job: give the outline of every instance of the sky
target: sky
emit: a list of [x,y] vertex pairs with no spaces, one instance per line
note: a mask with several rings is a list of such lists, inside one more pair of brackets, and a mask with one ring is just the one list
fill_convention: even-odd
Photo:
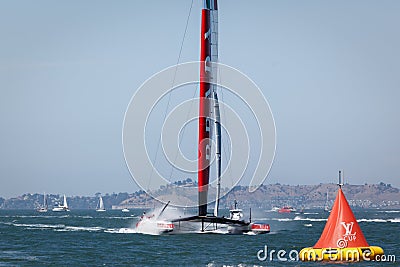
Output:
[[[186,0],[162,1],[49,1],[6,0],[0,2],[0,197],[11,197],[30,192],[43,192],[73,195],[92,195],[96,193],[133,192],[139,189],[131,178],[125,163],[122,146],[122,127],[125,112],[132,96],[140,85],[153,74],[177,63],[191,1]],[[357,184],[385,182],[400,187],[400,116],[400,27],[400,2],[387,0],[371,1],[256,1],[220,0],[219,5],[219,60],[245,73],[260,87],[270,105],[275,121],[277,138],[275,160],[265,183],[300,184],[336,183],[338,169],[344,170],[347,183]],[[195,0],[193,5],[179,62],[193,61],[199,59],[200,17],[201,1]]]

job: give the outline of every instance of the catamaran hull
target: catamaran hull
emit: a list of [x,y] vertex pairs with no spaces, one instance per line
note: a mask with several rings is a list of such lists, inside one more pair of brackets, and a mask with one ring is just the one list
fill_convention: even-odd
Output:
[[150,218],[142,218],[136,225],[136,230],[139,232],[143,233],[156,234],[156,235],[168,233],[172,232],[174,229],[174,225],[172,222],[160,220],[154,220]]
[[269,233],[270,231],[270,226],[269,224],[255,223],[251,223],[250,226],[251,231],[256,234],[262,234]]
[[228,232],[231,234],[244,234],[248,233],[259,234],[265,234],[270,232],[270,228],[269,224],[251,223],[249,225],[243,226],[232,225],[228,226]]
[[[251,232],[254,234],[270,233],[270,228],[269,224],[257,223],[253,223],[247,222],[243,220],[234,220],[227,218],[223,217],[207,216],[191,216],[189,217],[182,218],[171,220],[175,225],[175,232],[184,232],[188,230],[192,232],[201,233],[213,233],[236,234],[245,234]],[[188,225],[192,225],[192,227],[188,227]],[[192,229],[196,229],[194,232]]]
[[228,233],[231,234],[241,234],[248,233],[250,231],[250,227],[248,226],[235,225],[232,225],[228,226]]
[[157,222],[157,228],[160,234],[167,233],[169,233],[173,231],[174,229],[174,224],[170,222],[166,222],[162,221],[161,222]]

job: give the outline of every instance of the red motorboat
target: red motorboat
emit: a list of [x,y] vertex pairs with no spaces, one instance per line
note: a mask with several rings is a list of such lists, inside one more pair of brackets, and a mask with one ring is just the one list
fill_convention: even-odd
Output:
[[285,206],[281,208],[277,211],[280,213],[287,213],[296,212],[296,209],[290,206]]

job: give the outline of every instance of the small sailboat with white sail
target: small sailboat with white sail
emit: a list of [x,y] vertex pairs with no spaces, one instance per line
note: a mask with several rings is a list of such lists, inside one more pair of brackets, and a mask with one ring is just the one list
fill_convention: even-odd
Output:
[[47,202],[46,195],[44,192],[44,195],[43,206],[40,206],[37,210],[38,212],[43,213],[47,212],[48,211],[48,207]]
[[324,208],[325,213],[326,212],[331,212],[331,210],[328,203],[329,203],[329,200],[328,191],[327,189],[326,196],[326,200]]
[[52,209],[53,212],[57,212],[70,211],[68,206],[67,199],[64,193],[63,200],[63,205],[61,205],[59,204]]
[[96,209],[96,212],[105,212],[106,210],[104,206],[104,204],[102,196],[100,194],[99,198],[99,202]]

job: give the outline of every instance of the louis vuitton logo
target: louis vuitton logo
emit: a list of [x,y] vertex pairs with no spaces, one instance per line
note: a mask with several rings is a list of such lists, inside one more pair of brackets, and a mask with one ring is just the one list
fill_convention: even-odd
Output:
[[341,222],[341,225],[345,228],[346,234],[345,232],[345,236],[351,235],[355,235],[356,233],[353,234],[352,231],[354,223],[354,222],[347,223],[343,222]]

